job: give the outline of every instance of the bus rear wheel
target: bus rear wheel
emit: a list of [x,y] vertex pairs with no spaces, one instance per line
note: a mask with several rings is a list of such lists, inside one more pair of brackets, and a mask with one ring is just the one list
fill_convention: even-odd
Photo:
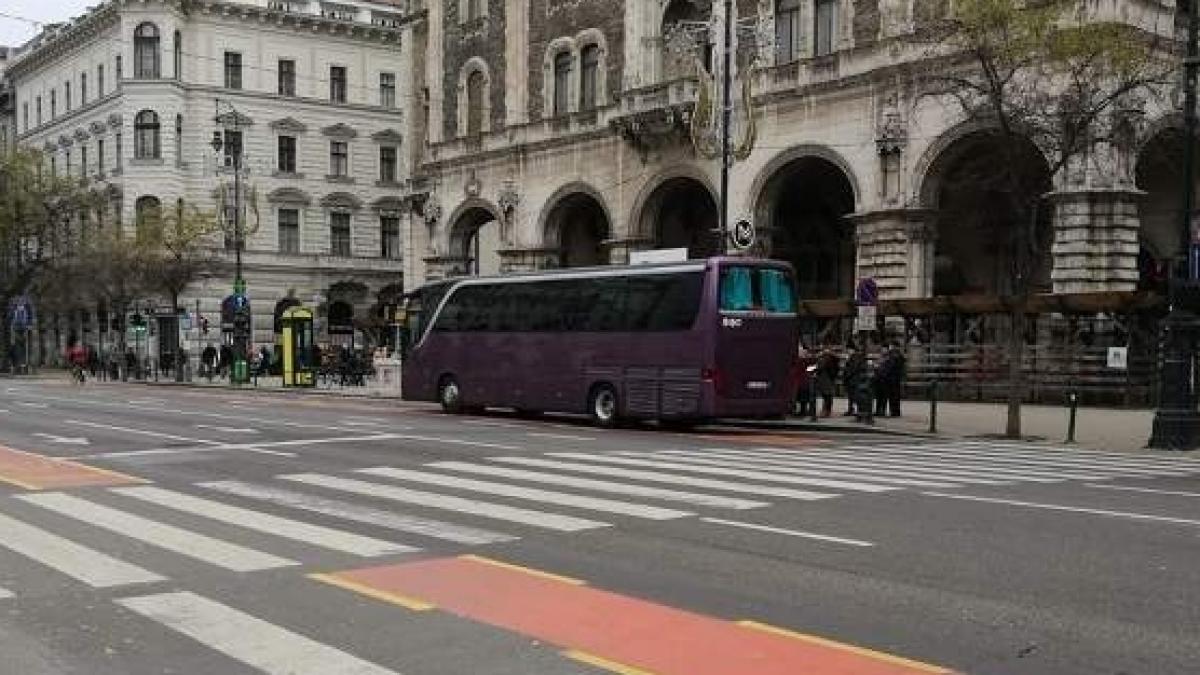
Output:
[[616,426],[619,419],[619,399],[615,388],[608,384],[600,384],[593,387],[589,399],[589,412],[593,423],[600,427],[609,428]]
[[463,407],[461,390],[455,378],[451,376],[444,376],[439,384],[438,391],[438,399],[444,413],[457,414],[463,412]]

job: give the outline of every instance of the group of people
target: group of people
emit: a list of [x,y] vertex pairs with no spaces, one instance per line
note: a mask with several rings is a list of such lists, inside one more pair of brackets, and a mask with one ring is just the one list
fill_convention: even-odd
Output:
[[[895,343],[884,346],[872,360],[866,351],[851,343],[846,346],[844,365],[841,355],[830,346],[812,353],[801,344],[799,351],[800,374],[796,400],[796,413],[801,416],[828,417],[832,414],[833,401],[840,379],[848,400],[847,416],[855,417],[857,421],[871,423],[875,416],[900,417],[900,406],[906,374],[906,358],[903,349]],[[818,413],[818,399],[821,405]]]

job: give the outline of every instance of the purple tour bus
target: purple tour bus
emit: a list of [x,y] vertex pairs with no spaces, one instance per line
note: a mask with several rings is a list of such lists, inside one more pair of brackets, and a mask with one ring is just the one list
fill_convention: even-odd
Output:
[[526,413],[549,412],[588,413],[598,425],[611,426],[621,419],[654,419],[684,423],[719,417],[779,417],[791,411],[795,388],[794,367],[799,328],[793,271],[786,262],[740,257],[721,257],[672,263],[559,270],[480,278],[460,278],[427,284],[406,296],[402,398],[417,401],[438,401],[447,413],[505,406]]

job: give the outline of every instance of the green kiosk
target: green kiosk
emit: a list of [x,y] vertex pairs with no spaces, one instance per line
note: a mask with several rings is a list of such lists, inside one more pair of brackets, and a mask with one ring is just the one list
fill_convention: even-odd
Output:
[[281,317],[283,386],[288,387],[315,387],[315,376],[316,364],[312,363],[314,332],[314,315],[311,309],[297,306],[286,309]]

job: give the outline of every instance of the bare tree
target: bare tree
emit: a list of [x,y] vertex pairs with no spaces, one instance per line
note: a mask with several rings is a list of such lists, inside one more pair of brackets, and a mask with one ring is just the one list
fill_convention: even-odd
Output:
[[1114,162],[1132,141],[1131,123],[1147,98],[1162,90],[1178,66],[1173,43],[1128,25],[1093,18],[1091,4],[1076,0],[1029,3],[1024,0],[954,0],[947,17],[930,20],[918,31],[916,39],[926,45],[936,65],[925,64],[914,78],[920,100],[939,100],[963,122],[973,123],[991,137],[1000,157],[969,177],[998,199],[1009,222],[1002,245],[1010,267],[1009,391],[1006,436],[1021,436],[1021,405],[1026,388],[1023,368],[1027,308],[1042,250],[1049,243],[1044,181],[1023,170],[1031,143],[1045,159],[1050,177],[1065,186],[1090,163]]
[[139,236],[146,251],[146,280],[149,288],[163,293],[169,298],[174,315],[180,313],[179,297],[189,285],[201,278],[218,264],[219,259],[211,244],[211,235],[222,230],[214,213],[180,202],[175,209],[139,227]]

